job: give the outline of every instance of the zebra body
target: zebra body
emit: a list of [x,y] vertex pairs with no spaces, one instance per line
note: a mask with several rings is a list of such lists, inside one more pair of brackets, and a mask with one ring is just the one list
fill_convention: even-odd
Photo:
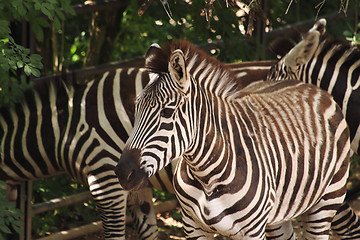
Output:
[[[27,91],[24,101],[13,107],[7,107],[0,109],[0,138],[1,144],[0,179],[7,182],[11,191],[19,182],[52,176],[62,172],[67,172],[78,182],[88,185],[101,214],[104,225],[106,239],[125,239],[125,205],[128,193],[119,187],[118,181],[112,170],[114,165],[121,154],[126,140],[133,127],[134,117],[134,101],[136,96],[149,81],[149,75],[147,69],[137,68],[119,68],[106,73],[98,79],[90,82],[85,85],[77,85],[71,82],[65,82],[59,78],[52,81],[39,79],[35,81],[34,89]],[[152,203],[151,188],[137,192],[132,192],[128,200],[128,206],[135,222],[140,239],[157,239],[157,233],[156,220]],[[236,75],[241,75],[244,81],[262,80],[274,62],[258,62],[229,64]],[[174,193],[172,180],[176,162],[174,166],[170,165],[151,178],[151,186],[161,190]]]
[[[277,84],[264,87],[264,89],[256,91],[252,89],[236,103],[235,108],[241,109],[241,114],[237,115],[233,109],[229,111],[235,115],[234,119],[229,119],[226,126],[220,125],[222,129],[227,128],[246,148],[240,145],[231,151],[241,154],[234,156],[235,162],[220,163],[217,169],[206,165],[214,164],[211,158],[207,160],[212,163],[191,164],[201,162],[197,156],[203,156],[203,152],[192,154],[190,162],[185,155],[181,161],[175,174],[174,185],[184,213],[185,229],[189,237],[210,237],[214,231],[227,235],[235,239],[263,239],[263,235],[257,235],[265,225],[269,228],[301,215],[307,231],[312,231],[311,226],[306,224],[312,221],[320,221],[328,217],[327,213],[311,216],[315,212],[328,205],[337,203],[323,201],[318,207],[317,202],[323,195],[331,195],[335,193],[324,189],[329,185],[333,188],[339,183],[331,183],[339,180],[329,178],[333,170],[343,177],[341,184],[344,187],[346,179],[346,169],[341,169],[346,154],[340,157],[339,165],[335,167],[335,159],[331,159],[335,168],[325,169],[330,160],[323,160],[327,154],[319,155],[320,149],[326,147],[319,145],[317,149],[311,149],[310,144],[317,144],[323,136],[319,135],[310,140],[305,135],[315,133],[307,132],[302,129],[295,133],[290,131],[294,130],[283,124],[291,118],[295,118],[289,125],[296,125],[304,120],[320,125],[321,121],[305,119],[301,110],[309,111],[309,109],[292,109],[291,105],[286,104],[286,99],[291,95],[290,104],[297,103],[302,104],[300,99],[305,98],[312,101],[321,95],[306,88],[307,86],[287,83],[285,87]],[[219,137],[212,136],[212,144],[226,141]],[[342,120],[340,133],[345,135],[346,124]],[[307,139],[310,143],[297,146],[297,141]],[[305,160],[307,150],[314,159]],[[225,175],[234,176],[222,181]],[[210,172],[220,173],[215,178]],[[197,231],[197,227],[201,228],[206,234]],[[287,235],[286,239],[293,236],[291,231]],[[234,170],[221,170],[225,166]],[[213,151],[208,155],[220,155]],[[336,199],[339,206],[343,200]],[[268,92],[275,95],[268,98]],[[318,182],[308,182],[315,178]],[[308,91],[299,91],[302,87]],[[338,145],[340,152],[343,145]],[[250,118],[242,117],[243,113]],[[208,166],[201,169],[202,164]],[[264,114],[260,109],[266,109]],[[234,171],[229,174],[224,171]],[[321,166],[316,166],[319,161]],[[320,171],[324,176],[319,176]],[[344,194],[345,188],[341,188]],[[225,155],[229,153],[220,152]],[[316,172],[317,167],[321,169]],[[301,132],[300,136],[295,136]],[[205,146],[210,144],[205,142]]]
[[[284,52],[284,49],[289,49],[283,58],[275,65],[271,69],[267,75],[266,79],[272,81],[296,78],[304,82],[313,84],[330,93],[341,108],[345,116],[349,127],[352,151],[359,155],[360,153],[359,143],[360,135],[360,91],[359,87],[360,83],[360,53],[358,49],[347,42],[332,39],[324,35],[326,30],[326,19],[319,19],[298,44],[294,45],[289,39],[280,39],[274,42],[271,46],[274,52]],[[346,202],[339,210],[332,224],[332,230],[343,239],[360,239],[360,222],[358,217]]]
[[[330,93],[341,108],[346,118],[350,131],[351,147],[354,152],[360,155],[360,62],[360,51],[356,46],[352,46],[349,42],[334,40],[324,36],[326,23],[325,19],[319,19],[304,37],[304,39],[296,45],[275,65],[272,68],[267,76],[267,80],[299,79],[304,82],[313,84],[325,90]],[[274,44],[273,48],[283,48],[289,40],[283,40]]]
[[[216,232],[230,236],[235,239],[264,239],[266,227],[273,230],[275,226],[290,226],[282,222],[301,215],[304,221],[306,238],[327,239],[331,221],[338,207],[343,203],[349,158],[350,145],[347,126],[340,110],[328,94],[315,87],[296,81],[272,82],[264,82],[244,88],[231,81],[234,77],[225,67],[215,60],[206,56],[186,43],[179,42],[169,46],[164,49],[150,48],[147,54],[149,59],[148,68],[160,75],[150,82],[137,99],[135,117],[135,126],[115,170],[123,187],[129,190],[136,190],[147,184],[146,180],[174,159],[180,158],[174,180],[175,189],[182,208],[185,231],[189,239],[206,239]],[[291,227],[282,235],[293,239]]]
[[[136,70],[133,75],[130,69],[118,69],[118,70],[106,73],[98,81],[92,81],[85,85],[79,85],[59,79],[52,81],[37,80],[33,89],[26,92],[24,101],[18,104],[14,108],[6,107],[1,109],[0,120],[1,153],[0,166],[0,178],[6,181],[9,186],[13,187],[21,181],[43,178],[62,172],[69,173],[75,180],[88,186],[100,213],[103,224],[104,234],[107,239],[125,239],[125,213],[127,194],[120,186],[117,178],[112,169],[115,165],[132,128],[131,122],[127,117],[130,113],[126,112],[123,106],[126,99],[122,99],[121,92],[126,92],[127,81],[119,81],[122,74],[128,78],[134,79],[130,84],[139,85],[138,92],[143,88],[139,80],[148,79],[148,72],[141,70]],[[158,236],[155,216],[148,219],[147,233],[145,239],[154,239]],[[140,197],[149,193],[137,193]],[[146,214],[154,214],[152,211]]]

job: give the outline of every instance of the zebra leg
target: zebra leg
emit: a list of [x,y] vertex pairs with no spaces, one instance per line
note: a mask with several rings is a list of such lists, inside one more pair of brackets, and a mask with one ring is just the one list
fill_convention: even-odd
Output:
[[[336,210],[332,210],[326,209],[326,205],[325,205],[319,204],[321,205],[316,205],[316,207],[311,208],[307,213],[301,216],[302,224],[303,222],[304,232],[304,239],[309,240],[316,240],[314,239],[321,240],[328,240],[330,235],[330,231],[331,221],[336,212]],[[322,212],[326,210],[326,213]]]
[[140,239],[146,239],[148,240],[157,239],[158,235],[158,231],[155,213],[154,206],[152,200],[152,188],[146,188],[139,191],[129,193],[127,206],[133,218],[135,227]]
[[[337,210],[342,204],[344,200],[346,191],[345,187],[338,189],[333,189],[336,188],[336,183],[329,186],[326,194],[313,206],[306,212],[300,217],[302,221],[304,229],[304,239],[328,240],[329,238],[331,223],[333,219],[336,214]],[[334,191],[329,192],[329,190],[334,190]]]
[[87,177],[90,191],[96,203],[97,209],[100,214],[102,222],[104,233],[105,239],[124,240],[125,238],[126,203],[128,192],[121,188],[117,177],[112,169],[102,171],[98,168],[94,173],[90,172],[88,173]]
[[360,220],[348,203],[345,202],[338,210],[333,220],[331,225],[331,229],[342,239],[360,239]]
[[[332,179],[330,183],[322,194],[322,196],[315,205],[314,205],[306,212],[301,216],[302,221],[304,229],[304,238],[307,239],[318,239],[316,240],[324,239],[328,240],[332,222],[338,210],[343,204],[345,199],[346,191],[346,186],[349,166],[348,165],[346,159],[343,161],[338,161],[338,164],[341,164]],[[349,157],[349,153],[347,157]]]
[[266,228],[266,239],[269,240],[273,239],[280,240],[296,240],[292,224],[290,221],[286,221],[279,224],[275,224],[267,225]]

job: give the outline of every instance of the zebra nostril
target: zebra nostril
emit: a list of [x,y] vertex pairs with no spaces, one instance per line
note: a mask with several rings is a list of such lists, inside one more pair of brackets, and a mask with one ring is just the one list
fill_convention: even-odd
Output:
[[128,174],[127,179],[127,181],[130,182],[135,176],[135,170],[133,170]]

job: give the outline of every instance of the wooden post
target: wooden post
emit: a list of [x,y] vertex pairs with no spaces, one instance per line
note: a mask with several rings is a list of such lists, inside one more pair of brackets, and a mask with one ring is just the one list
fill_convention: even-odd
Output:
[[18,238],[21,240],[31,240],[31,228],[32,224],[31,220],[32,216],[32,207],[31,203],[32,195],[32,181],[26,181],[28,182],[23,182],[20,186],[18,192],[18,201],[20,210],[24,213],[23,220],[23,235]]

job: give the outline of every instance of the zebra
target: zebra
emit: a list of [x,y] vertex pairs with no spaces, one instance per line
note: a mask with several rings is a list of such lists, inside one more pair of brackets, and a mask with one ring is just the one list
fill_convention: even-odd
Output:
[[[76,129],[77,116],[73,113],[69,119],[64,118],[66,111],[59,109],[59,113],[56,112],[57,104],[67,108],[63,101],[71,98],[66,94],[71,93],[80,97],[78,89],[88,86],[79,86],[70,82],[63,82],[60,78],[52,82],[48,81],[36,80],[35,90],[28,92],[25,101],[14,108],[4,108],[0,110],[0,115],[4,114],[6,122],[1,125],[10,128],[17,121],[18,128],[12,132],[14,137],[13,144],[18,146],[13,154],[18,155],[29,151],[21,146],[19,140],[24,138],[25,134],[20,138],[21,131],[25,129],[22,125],[28,117],[36,118],[33,114],[41,110],[42,116],[37,123],[32,120],[32,125],[38,127],[36,138],[34,133],[28,142],[39,141],[39,145],[43,152],[39,158],[40,153],[36,153],[37,145],[30,152],[33,158],[19,160],[13,164],[11,158],[1,158],[0,177],[8,182],[11,189],[20,181],[51,176],[58,172],[67,171],[70,169],[47,169],[43,164],[51,166],[52,163],[45,164],[47,160],[42,159],[44,152],[50,151],[47,143],[41,144],[40,129],[52,129],[44,119],[57,119],[52,116],[59,116],[61,128],[58,132],[65,131],[72,120],[72,127],[67,134]],[[122,143],[127,140],[128,135],[132,128],[134,107],[132,99],[139,93],[149,80],[146,70],[141,68],[120,68],[107,72],[92,84],[97,85],[96,81],[103,81],[103,89],[108,89],[109,83],[121,82],[120,94],[121,98],[119,102],[121,114],[116,116],[112,115],[98,116],[104,118],[110,118],[109,122],[118,121],[118,128],[123,128],[121,137]],[[128,203],[135,221],[139,235],[141,239],[155,239],[157,235],[156,221],[151,198],[151,189],[137,193],[132,193]],[[237,63],[228,65],[243,84],[248,84],[253,81],[262,80],[275,61],[257,62]],[[122,220],[125,215],[125,209],[126,193],[122,193],[116,185],[109,184],[98,190],[95,186],[92,191],[96,202],[100,199],[104,199],[108,195],[119,193],[120,202],[119,211],[110,213],[111,208],[115,208],[116,204],[110,207],[110,211],[102,212],[104,221],[113,222],[119,215]],[[84,159],[77,162],[86,168],[73,170],[76,175],[75,179],[87,185],[92,184],[96,186],[98,182],[107,179],[100,177],[109,171],[106,167],[98,165],[91,166],[91,174],[84,169],[89,169]],[[150,179],[151,185],[155,188],[173,193],[172,183],[173,167],[169,166],[164,170]],[[108,239],[118,235],[121,240],[124,234],[124,224],[119,221],[116,226],[107,226],[104,232]],[[11,164],[16,168],[23,167],[29,169],[29,166],[40,174],[36,174],[24,176],[13,174],[17,171],[22,172],[22,170],[11,170]],[[109,138],[114,138],[113,143],[119,137],[108,131]],[[11,155],[2,144],[3,152],[1,156]],[[75,107],[74,101],[68,101],[68,109]],[[8,179],[7,172],[9,168],[13,175],[12,179]],[[67,158],[64,165],[71,166],[71,158]],[[0,136],[4,145],[6,138],[1,131]],[[90,92],[96,91],[97,86],[92,86]],[[102,94],[100,91],[97,95],[101,98]],[[12,131],[8,129],[8,138]],[[123,144],[121,143],[118,149],[122,149]],[[73,148],[68,154],[72,154]],[[43,174],[44,169],[47,173]],[[52,103],[50,108],[50,99]]]
[[[51,80],[35,80],[34,88],[26,92],[24,100],[13,107],[5,107],[0,110],[0,137],[1,141],[0,166],[0,180],[5,180],[10,190],[14,188],[19,182],[47,177],[62,172],[68,173],[75,181],[88,185],[101,217],[105,239],[125,239],[125,225],[127,192],[120,187],[118,180],[112,169],[116,163],[131,130],[132,125],[128,117],[131,113],[126,111],[123,102],[129,101],[121,96],[121,92],[125,92],[129,84],[142,85],[140,81],[148,79],[148,73],[142,69],[119,69],[107,72],[99,79],[82,85],[59,78]],[[157,239],[157,228],[155,214],[150,208],[145,214],[151,216],[146,221],[146,225],[138,224],[138,231],[141,239]],[[147,199],[152,197],[151,189],[132,194],[129,205],[132,199],[139,199],[133,209],[135,215],[143,214],[136,205],[142,204],[142,199]],[[121,78],[128,79],[134,79],[130,82],[120,81]],[[127,92],[124,97],[132,96]],[[143,89],[139,86],[136,90]]]
[[326,19],[320,19],[314,25],[305,35],[302,41],[293,46],[293,44],[290,39],[281,39],[274,42],[271,47],[276,52],[289,46],[293,47],[279,62],[272,67],[265,80],[279,80],[295,78],[307,83],[311,83],[330,93],[341,108],[346,118],[350,130],[351,148],[354,153],[360,155],[360,50],[348,42],[330,38],[325,36],[326,26]]
[[[332,39],[325,35],[326,29],[326,19],[320,19],[314,25],[305,35],[301,41],[295,45],[291,39],[285,38],[278,39],[271,44],[271,47],[274,52],[284,56],[278,63],[274,65],[266,76],[266,80],[271,81],[277,81],[286,79],[297,78],[304,82],[313,84],[329,92],[341,108],[349,125],[351,145],[352,150],[355,154],[360,155],[360,149],[359,145],[360,137],[360,87],[360,50],[348,42],[342,40]],[[360,226],[358,218],[346,202],[339,210],[332,224],[332,229],[343,239],[360,239]],[[358,195],[356,191],[349,195]],[[300,37],[294,36],[295,40]]]
[[[120,188],[117,177],[112,170],[121,154],[127,139],[133,127],[134,117],[134,100],[136,96],[150,80],[147,68],[131,68],[119,68],[106,72],[99,78],[82,85],[56,77],[54,80],[38,79],[34,81],[34,88],[27,91],[24,100],[13,107],[4,107],[0,109],[0,179],[7,181],[10,197],[19,182],[53,176],[61,172],[69,173],[73,179],[88,186],[102,218],[104,234],[107,239],[125,239],[125,213],[126,200],[135,224],[140,239],[157,239],[156,219],[152,202],[152,195],[151,188],[137,192],[132,192],[129,197],[127,192]],[[236,75],[244,81],[259,80],[263,79],[274,62],[262,62],[229,64]],[[175,166],[169,166],[151,179],[151,187],[173,193],[172,178]]]
[[[265,239],[265,228],[276,231],[280,227],[286,239],[295,239],[289,220],[301,214],[304,224],[307,239],[328,239],[331,221],[344,200],[350,153],[350,143],[347,125],[340,110],[329,94],[316,87],[294,80],[274,82],[261,82],[244,87],[234,82],[234,76],[224,65],[200,51],[188,42],[178,41],[162,48],[152,47],[147,52],[147,67],[158,76],[152,79],[136,100],[135,124],[115,171],[123,188],[129,190],[138,190],[147,185],[148,178],[175,159],[179,159],[174,175],[174,185],[182,210],[185,233],[189,239],[206,239],[212,237],[215,232],[237,239]],[[270,230],[268,235],[273,236]]]

